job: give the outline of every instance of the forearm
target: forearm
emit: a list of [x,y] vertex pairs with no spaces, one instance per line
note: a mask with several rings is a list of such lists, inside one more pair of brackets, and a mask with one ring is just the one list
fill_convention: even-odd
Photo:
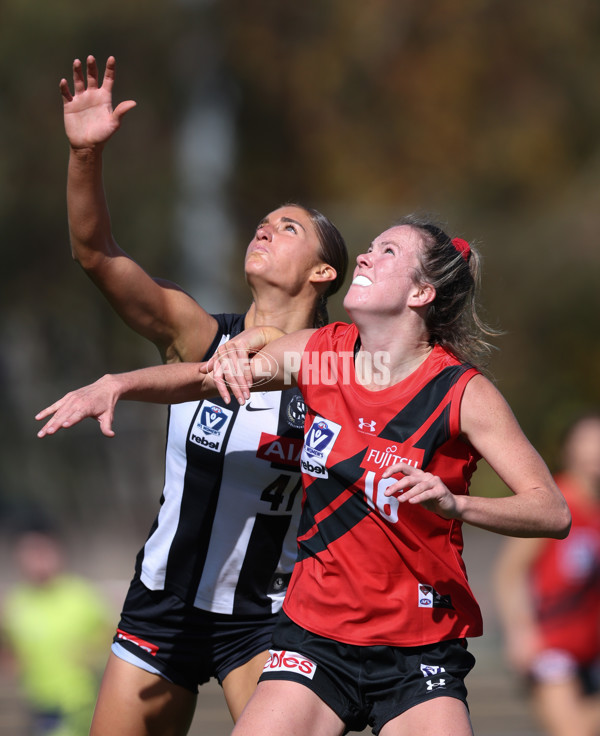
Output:
[[564,538],[568,532],[570,515],[565,502],[558,489],[548,488],[538,488],[534,490],[500,498],[487,498],[475,496],[457,496],[456,501],[458,518],[468,524],[500,534],[517,537],[539,537]]
[[218,395],[211,375],[199,372],[198,363],[174,363],[165,365],[155,366],[119,374],[110,374],[99,380],[105,382],[116,395],[117,400],[129,400],[155,403],[170,404],[196,400]]
[[102,166],[102,150],[101,145],[83,149],[71,149],[68,166],[67,187],[67,204],[69,231],[73,258],[85,268],[92,268],[99,256],[111,255],[116,248],[112,237],[110,217],[103,185]]

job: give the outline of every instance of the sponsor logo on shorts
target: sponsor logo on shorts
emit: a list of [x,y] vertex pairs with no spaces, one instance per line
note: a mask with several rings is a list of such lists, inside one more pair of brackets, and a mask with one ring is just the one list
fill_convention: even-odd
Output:
[[426,685],[427,683],[427,691],[432,691],[436,689],[446,689],[446,684],[445,679],[441,679],[435,682],[431,680],[427,680]]
[[445,671],[445,668],[442,666],[434,665],[420,664],[420,669],[424,677],[431,677]]
[[117,639],[128,641],[138,646],[142,649],[146,651],[153,656],[157,656],[156,655],[159,649],[159,647],[136,636],[128,633],[120,629],[117,629]]
[[280,672],[297,673],[312,680],[316,671],[317,665],[313,662],[302,655],[293,651],[283,650],[270,650],[270,657],[263,669],[263,673],[276,672]]

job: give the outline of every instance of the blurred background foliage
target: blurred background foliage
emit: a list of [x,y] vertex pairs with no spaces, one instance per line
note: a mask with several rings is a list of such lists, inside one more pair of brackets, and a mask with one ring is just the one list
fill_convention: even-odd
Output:
[[[159,362],[155,349],[124,327],[70,257],[65,202],[67,147],[58,84],[62,75],[70,79],[72,59],[94,53],[102,70],[109,53],[118,58],[114,102],[132,98],[138,102],[105,152],[105,184],[117,241],[151,273],[179,282],[210,310],[245,309],[249,303],[242,270],[243,252],[260,217],[284,201],[302,201],[327,213],[344,233],[353,256],[399,215],[415,210],[435,213],[453,234],[477,241],[484,255],[483,306],[488,320],[505,331],[489,367],[530,438],[553,467],[559,430],[576,410],[600,403],[599,250],[600,5],[594,0],[370,0],[307,0],[302,4],[277,0],[109,0],[93,5],[73,1],[0,0],[0,232],[1,236],[0,389],[0,510],[6,523],[31,505],[43,505],[80,528],[146,529],[160,495],[165,408],[124,403],[117,412],[115,441],[103,438],[92,421],[48,439],[36,440],[34,414],[69,390],[103,374]],[[474,489],[482,493],[502,492],[485,472]],[[330,308],[332,318],[345,318],[338,297]]]

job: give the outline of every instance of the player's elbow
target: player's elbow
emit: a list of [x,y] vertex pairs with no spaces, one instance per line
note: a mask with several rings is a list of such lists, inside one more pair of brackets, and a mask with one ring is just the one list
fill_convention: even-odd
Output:
[[548,536],[558,539],[563,539],[567,537],[571,528],[572,519],[570,510],[565,500],[561,497],[556,509],[552,515],[552,526]]

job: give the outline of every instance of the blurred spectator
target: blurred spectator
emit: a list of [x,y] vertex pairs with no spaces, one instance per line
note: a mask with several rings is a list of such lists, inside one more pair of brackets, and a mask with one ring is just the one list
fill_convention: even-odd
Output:
[[572,530],[565,540],[510,538],[505,544],[498,562],[496,581],[497,603],[505,638],[506,653],[510,665],[525,678],[535,714],[544,730],[553,736],[597,736],[600,732],[600,411],[580,416],[568,429],[562,443],[562,472],[555,478],[572,511]]
[[32,736],[84,736],[88,734],[107,646],[112,636],[108,607],[90,583],[81,577],[64,573],[64,556],[61,542],[49,528],[34,528],[20,533],[15,544],[15,562],[22,578],[6,595],[2,609],[1,623],[3,650],[12,660],[30,716]]

